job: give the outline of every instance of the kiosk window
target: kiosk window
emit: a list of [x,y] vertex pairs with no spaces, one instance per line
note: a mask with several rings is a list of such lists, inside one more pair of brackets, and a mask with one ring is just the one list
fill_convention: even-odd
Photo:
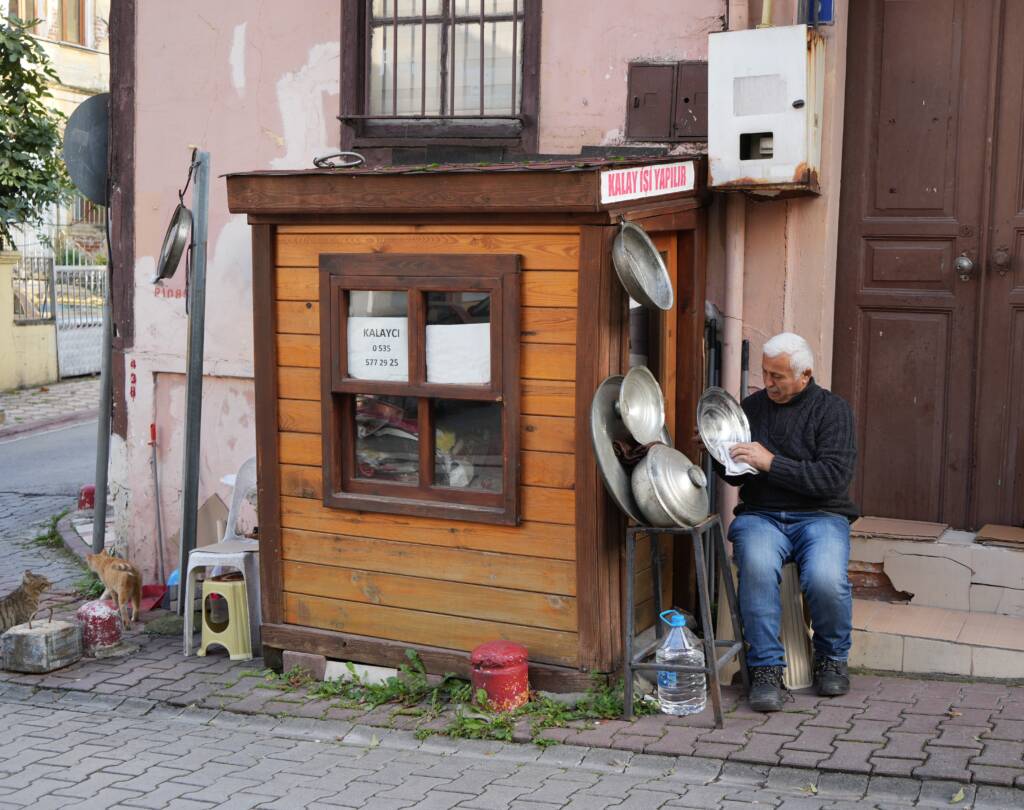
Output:
[[519,264],[517,256],[473,255],[326,254],[321,256],[322,379],[323,383],[325,505],[334,507],[512,524],[518,521],[517,483],[519,419]]

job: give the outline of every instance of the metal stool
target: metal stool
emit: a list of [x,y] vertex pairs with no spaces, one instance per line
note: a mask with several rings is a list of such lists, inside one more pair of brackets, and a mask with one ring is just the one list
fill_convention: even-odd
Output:
[[[626,532],[626,595],[624,605],[624,718],[632,719],[633,675],[638,671],[702,672],[706,676],[717,729],[724,727],[719,673],[734,657],[738,657],[745,692],[749,690],[747,669],[735,588],[730,576],[724,577],[726,595],[736,638],[729,640],[715,640],[711,617],[709,587],[709,565],[716,560],[721,571],[730,571],[720,518],[716,513],[692,528],[661,528],[641,526],[629,527]],[[654,579],[654,604],[656,615],[661,614],[661,560],[657,539],[662,534],[675,536],[688,535],[693,545],[705,661],[703,669],[687,665],[658,663],[652,659],[660,641],[661,627],[657,626],[655,641],[634,656],[634,579],[637,536],[648,535],[651,539],[651,568]],[[716,654],[719,648],[727,648],[720,657]],[[708,541],[713,545],[713,550],[706,547]]]

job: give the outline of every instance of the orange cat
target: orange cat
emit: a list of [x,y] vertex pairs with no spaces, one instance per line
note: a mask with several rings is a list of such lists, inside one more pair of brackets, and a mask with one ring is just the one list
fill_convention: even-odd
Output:
[[[133,621],[137,620],[140,607],[142,579],[137,569],[125,560],[102,552],[95,554],[87,554],[86,558],[89,568],[96,573],[104,585],[105,589],[100,599],[114,598],[116,608],[121,615],[126,629],[131,629]],[[131,607],[131,617],[128,611],[129,603]]]

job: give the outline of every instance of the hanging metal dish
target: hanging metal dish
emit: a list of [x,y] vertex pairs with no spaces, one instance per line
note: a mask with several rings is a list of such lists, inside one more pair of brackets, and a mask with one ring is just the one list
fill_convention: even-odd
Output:
[[644,306],[669,311],[674,304],[674,295],[670,277],[661,255],[643,228],[623,219],[620,224],[620,231],[613,242],[612,255],[613,263],[620,282],[631,297]]
[[648,444],[660,439],[665,426],[665,414],[664,397],[660,386],[654,376],[647,367],[641,365],[633,368],[627,373],[621,384],[618,401],[619,414],[623,422],[636,441],[641,444]]
[[621,384],[624,378],[620,375],[615,375],[603,380],[592,399],[591,412],[591,430],[593,446],[603,480],[611,496],[624,513],[638,523],[644,523],[643,516],[633,497],[629,474],[620,462],[614,451],[613,442],[618,440],[631,441],[629,432],[619,416],[617,409]]
[[634,468],[631,479],[631,488],[635,501],[645,517],[648,525],[659,527],[692,526],[704,520],[709,512],[709,500],[706,487],[707,481],[703,471],[692,463],[682,452],[670,447],[656,444],[649,449],[644,459]]
[[183,203],[179,203],[172,216],[164,238],[153,283],[173,276],[176,271],[186,247],[188,246],[192,222],[192,213]]
[[732,461],[728,454],[728,447],[735,443],[751,441],[751,432],[749,422],[741,406],[729,392],[719,387],[711,386],[703,393],[698,403],[697,416],[697,424],[698,432],[705,447],[716,460],[728,467]]

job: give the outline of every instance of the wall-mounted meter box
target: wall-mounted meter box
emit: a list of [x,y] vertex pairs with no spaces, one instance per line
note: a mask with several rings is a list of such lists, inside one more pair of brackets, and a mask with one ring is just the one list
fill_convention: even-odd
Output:
[[722,190],[737,190],[767,196],[819,193],[824,66],[824,38],[807,24],[723,32],[709,35],[708,70],[708,124],[709,186]]

